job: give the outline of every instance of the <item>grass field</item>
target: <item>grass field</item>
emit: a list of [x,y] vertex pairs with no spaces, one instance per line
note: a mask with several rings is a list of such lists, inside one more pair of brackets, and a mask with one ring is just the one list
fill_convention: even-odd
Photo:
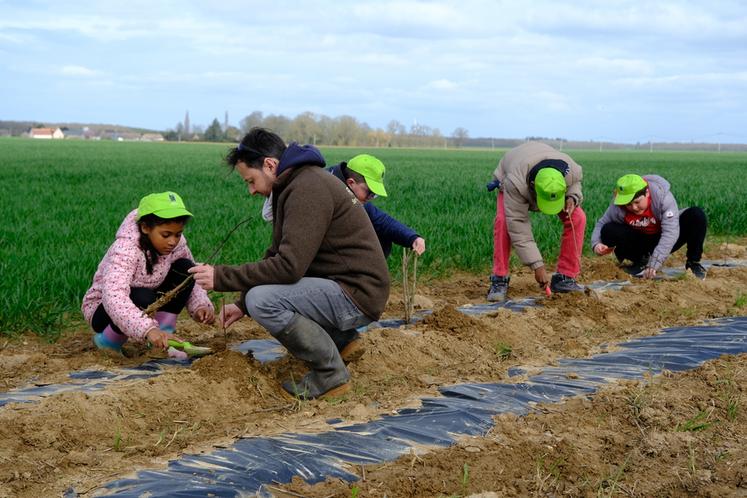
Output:
[[[229,145],[203,144],[35,141],[19,139],[0,139],[0,197],[3,217],[0,232],[0,333],[9,334],[29,330],[53,337],[66,322],[80,320],[79,304],[97,266],[122,219],[146,193],[173,190],[181,194],[195,217],[185,232],[197,260],[207,258],[226,233],[237,223],[250,215],[253,220],[234,234],[217,259],[219,263],[240,263],[260,258],[269,241],[270,227],[259,216],[262,198],[248,198],[243,182],[220,163]],[[487,274],[490,268],[495,195],[484,188],[503,151],[381,149],[369,151],[387,163],[387,188],[391,197],[376,200],[377,205],[417,230],[427,240],[428,250],[419,263],[419,275],[444,276],[454,269]],[[710,234],[737,235],[747,234],[747,185],[742,176],[747,166],[747,154],[628,151],[568,151],[584,168],[584,206],[588,217],[587,236],[609,202],[614,179],[628,172],[661,174],[671,182],[680,206],[701,205],[710,217]],[[554,217],[534,215],[536,241],[550,262],[556,258],[560,225]],[[322,149],[330,165],[349,158],[364,149]],[[396,248],[389,266],[396,275],[402,253]]]

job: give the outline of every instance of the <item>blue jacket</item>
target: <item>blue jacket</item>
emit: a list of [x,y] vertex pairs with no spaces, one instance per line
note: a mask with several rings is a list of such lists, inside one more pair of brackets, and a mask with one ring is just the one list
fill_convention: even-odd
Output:
[[[419,236],[414,230],[395,219],[368,201],[364,206],[365,210],[368,215],[375,230],[385,256],[387,257],[390,255],[393,243],[404,247],[411,248],[413,243]],[[331,173],[344,182],[344,177],[341,170],[341,163],[326,169]]]

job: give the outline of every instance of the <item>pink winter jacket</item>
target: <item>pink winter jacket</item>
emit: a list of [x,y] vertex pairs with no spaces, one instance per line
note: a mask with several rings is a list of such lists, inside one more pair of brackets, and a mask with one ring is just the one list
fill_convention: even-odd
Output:
[[[172,263],[178,259],[185,258],[194,261],[186,240],[183,236],[175,249],[168,255],[160,256],[154,266],[152,275],[147,273],[145,254],[139,245],[139,229],[136,222],[137,210],[133,210],[126,217],[116,233],[116,240],[110,247],[99,265],[94,277],[92,286],[83,297],[82,312],[89,325],[98,306],[103,303],[105,309],[115,325],[128,337],[142,341],[148,329],[159,326],[155,319],[147,317],[129,298],[131,287],[155,289],[164,281]],[[205,291],[196,284],[187,302],[187,309],[193,318],[196,310],[203,307],[214,308]]]

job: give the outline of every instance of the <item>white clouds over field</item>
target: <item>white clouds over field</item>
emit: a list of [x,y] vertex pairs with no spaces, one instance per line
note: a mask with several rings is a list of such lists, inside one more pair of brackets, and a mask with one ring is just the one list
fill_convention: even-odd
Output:
[[350,114],[374,127],[385,127],[390,119],[426,124],[448,135],[458,126],[466,127],[472,136],[516,136],[537,135],[641,141],[650,139],[705,140],[717,134],[747,143],[743,123],[747,108],[747,7],[743,2],[543,1],[536,2],[473,0],[451,1],[333,1],[111,2],[0,0],[0,119],[113,122],[162,129],[174,126],[189,108],[193,123],[207,124],[227,110],[233,123],[254,110],[293,116],[307,110],[332,116]]

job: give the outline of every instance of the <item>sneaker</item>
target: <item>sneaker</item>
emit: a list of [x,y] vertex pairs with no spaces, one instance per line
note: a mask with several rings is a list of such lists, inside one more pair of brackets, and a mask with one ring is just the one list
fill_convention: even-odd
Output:
[[584,292],[584,287],[578,284],[574,278],[558,273],[552,275],[550,286],[551,291],[557,293]]
[[646,267],[645,264],[635,263],[633,264],[620,267],[624,272],[632,276],[641,276]]
[[510,278],[509,276],[502,276],[491,275],[490,278],[491,284],[487,296],[487,300],[490,302],[504,302],[507,298],[507,294]]
[[640,276],[646,268],[649,262],[651,254],[649,253],[643,255],[640,259],[634,261],[629,265],[621,265],[620,268],[625,272],[633,276]]
[[689,269],[694,275],[697,279],[704,280],[706,277],[707,271],[699,262],[687,261],[685,266],[686,270]]

